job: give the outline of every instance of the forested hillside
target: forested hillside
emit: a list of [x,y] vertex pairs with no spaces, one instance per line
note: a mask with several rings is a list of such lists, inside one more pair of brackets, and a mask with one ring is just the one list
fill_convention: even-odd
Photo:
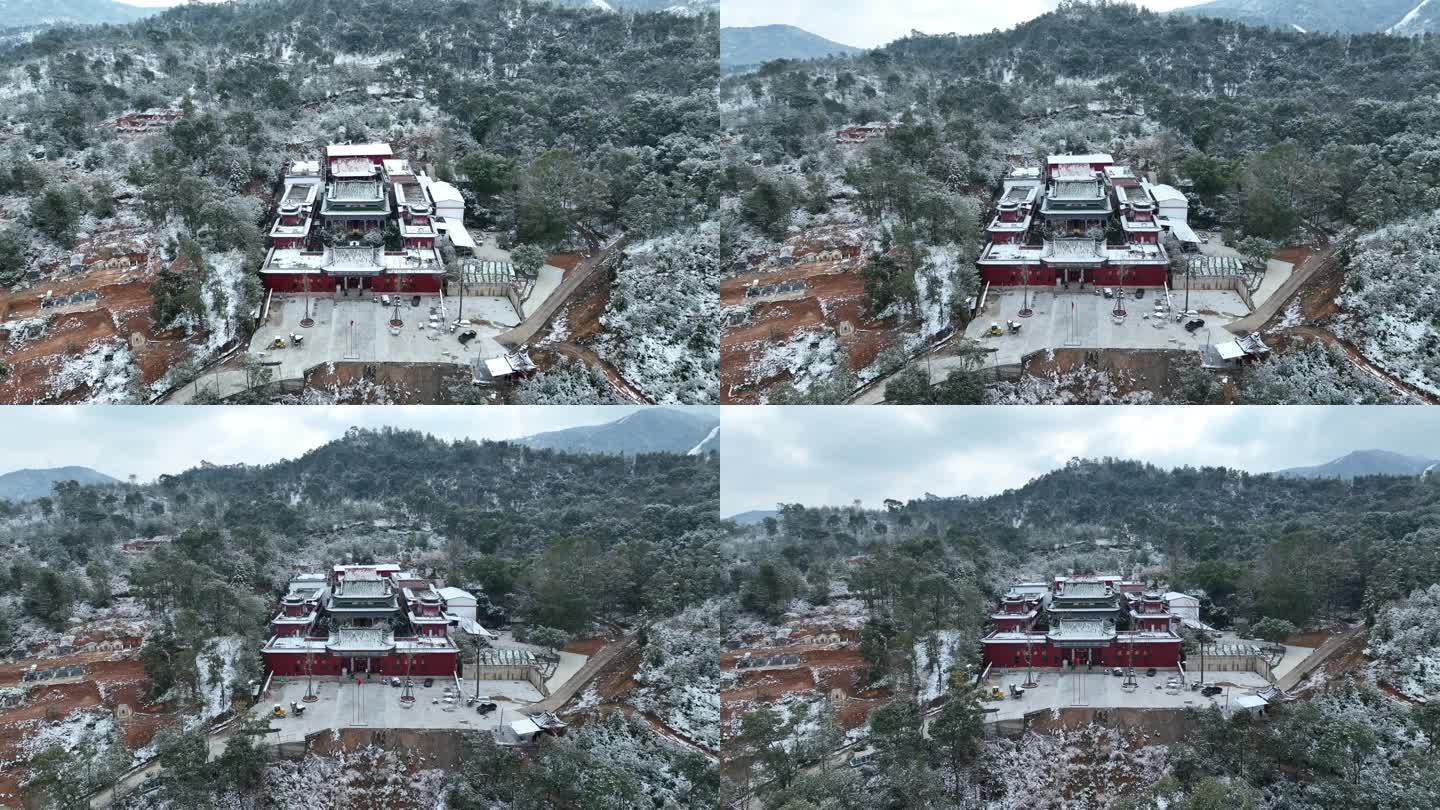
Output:
[[[1306,480],[1211,468],[1161,469],[1138,461],[1081,459],[998,496],[887,501],[881,510],[780,504],[778,516],[734,531],[732,585],[742,612],[729,636],[733,643],[813,625],[844,628],[866,705],[840,712],[822,702],[818,717],[784,688],[769,698],[731,680],[731,750],[751,765],[744,773],[763,806],[780,808],[798,800],[857,810],[882,807],[1025,808],[1065,795],[1079,807],[1165,808],[1232,807],[1317,810],[1341,806],[1425,806],[1440,797],[1440,784],[1427,764],[1440,733],[1432,667],[1440,648],[1422,626],[1434,615],[1440,571],[1440,482],[1433,476]],[[1012,584],[1065,573],[1114,573],[1201,595],[1201,618],[1214,627],[1279,634],[1340,620],[1375,624],[1369,640],[1374,665],[1359,661],[1325,674],[1306,695],[1262,723],[1201,709],[1185,713],[1183,740],[1168,746],[1119,734],[1102,721],[1078,735],[1043,729],[1015,741],[981,735],[983,699],[967,688],[979,666],[978,639],[995,598]],[[817,767],[841,743],[854,743],[851,767]],[[836,731],[836,721],[868,711],[868,721]],[[1380,686],[1432,701],[1392,700]]]
[[[1106,152],[1161,181],[1189,187],[1191,225],[1224,232],[1230,244],[1308,244],[1341,239],[1440,208],[1440,143],[1433,106],[1422,100],[1440,90],[1440,43],[1428,38],[1302,34],[1180,14],[1158,14],[1126,4],[1063,2],[1058,10],[1005,31],[973,36],[910,36],[855,57],[768,64],[763,70],[721,82],[728,149],[721,265],[736,274],[808,242],[858,244],[868,316],[906,323],[906,350],[963,321],[965,301],[976,293],[972,264],[982,245],[978,227],[1008,167],[1033,164],[1041,154]],[[1421,296],[1412,296],[1382,280],[1373,294],[1395,321],[1412,324],[1412,334],[1397,336],[1427,352],[1437,333]],[[1330,375],[1359,401],[1384,400],[1394,392],[1371,391],[1361,374]],[[857,146],[837,143],[838,132],[875,121],[891,128]],[[1402,377],[1425,362],[1396,353],[1367,356]],[[883,353],[870,364],[850,363],[860,383],[894,365]],[[836,365],[836,357],[815,358],[813,377]],[[1363,322],[1378,306],[1366,299],[1356,315]],[[1287,385],[1259,392],[1286,402]],[[810,376],[804,362],[792,361],[794,379]],[[1293,400],[1303,399],[1304,383],[1295,383]],[[1354,273],[1367,279],[1378,272],[1358,267]]]
[[0,29],[12,27],[21,28],[43,25],[62,24],[80,24],[89,25],[126,23],[157,13],[158,9],[123,3],[115,0],[0,0]]
[[1386,32],[1405,35],[1423,33],[1433,21],[1432,13],[1428,12],[1428,0],[1214,0],[1181,9],[1181,13],[1222,18],[1257,26],[1263,25],[1290,30],[1322,32],[1364,33]]
[[804,59],[857,53],[862,49],[832,41],[795,26],[783,25],[767,25],[750,27],[725,27],[720,30],[720,62],[722,70],[729,71],[755,66],[777,59]]
[[[263,677],[259,652],[279,595],[293,574],[327,569],[331,564],[393,561],[477,594],[485,614],[518,619],[558,641],[671,621],[703,621],[706,600],[722,592],[717,455],[567,453],[496,442],[445,441],[409,430],[356,431],[292,460],[262,466],[202,467],[162,478],[152,485],[58,483],[50,496],[23,503],[0,501],[0,544],[9,559],[0,576],[0,656],[72,644],[75,637],[118,628],[140,648],[133,674],[139,711],[164,715],[166,731],[147,752],[110,735],[110,726],[78,730],[28,729],[22,756],[4,765],[9,774],[29,763],[36,785],[81,795],[155,752],[182,759],[206,738],[202,724],[229,707],[224,695],[245,695],[252,679]],[[659,739],[641,723],[595,724],[569,746],[556,746],[533,772],[506,753],[521,796],[579,760],[630,792],[713,798],[713,768],[701,757]],[[191,765],[146,801],[194,806],[203,800],[270,801],[289,806],[302,774],[265,773],[265,757]],[[686,732],[706,739],[706,708],[690,695],[656,677],[646,700],[654,712],[695,719]],[[84,766],[86,775],[60,787],[57,774]],[[586,747],[602,736],[614,745],[590,752]]]
[[[637,243],[698,230],[715,209],[717,15],[575,9],[513,0],[443,3],[426,0],[279,0],[260,3],[186,5],[126,27],[52,29],[0,51],[6,103],[0,149],[8,161],[0,186],[0,285],[15,285],[31,270],[52,270],[73,251],[160,255],[165,269],[151,286],[150,333],[176,328],[197,336],[192,353],[205,360],[245,331],[260,292],[255,270],[265,243],[260,229],[287,161],[318,156],[325,143],[383,140],[442,179],[456,181],[465,195],[468,223],[502,230],[508,243],[585,252],[626,233]],[[662,317],[617,296],[606,320],[617,365],[653,343],[679,347],[637,384],[666,401],[713,401],[714,351],[703,315],[714,274],[713,256],[700,253],[676,273]],[[142,398],[194,373],[179,361],[164,382],[138,392],[126,348],[109,346],[110,366],[90,382],[114,400]],[[118,116],[150,112],[174,123],[119,132]],[[639,258],[614,269],[621,279],[651,274]],[[8,325],[34,339],[45,331],[45,318]]]

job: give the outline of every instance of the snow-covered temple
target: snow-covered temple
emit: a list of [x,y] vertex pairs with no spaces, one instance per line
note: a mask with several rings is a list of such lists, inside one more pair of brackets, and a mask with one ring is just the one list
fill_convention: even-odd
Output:
[[[990,616],[991,631],[981,639],[984,664],[998,668],[1041,667],[1138,667],[1175,668],[1184,659],[1177,627],[1182,619],[1170,609],[1164,595],[1115,576],[1076,578],[1058,577],[1051,583],[1023,583],[1012,586],[1001,599],[997,611]],[[1131,629],[1118,629],[1127,624]]]
[[1123,166],[1117,166],[1109,154],[1049,156],[1044,167],[1015,169],[1006,179],[993,216],[986,228],[989,243],[976,263],[982,280],[997,286],[1162,286],[1168,278],[1169,258],[1161,243],[1161,226],[1152,185]]
[[[325,161],[297,160],[287,168],[275,220],[270,231],[270,246],[260,272],[266,288],[275,291],[348,294],[368,291],[423,294],[440,292],[445,270],[436,244],[438,232],[463,233],[463,214],[449,209],[443,219],[437,215],[431,187],[442,190],[445,203],[453,208],[449,184],[435,183],[423,172],[413,171],[408,160],[396,159],[389,144],[339,144],[327,146]],[[466,233],[457,243],[473,244]],[[389,245],[384,234],[393,226]]]
[[291,580],[278,612],[271,622],[271,636],[261,651],[267,670],[281,676],[362,674],[447,676],[457,671],[458,647],[450,637],[450,628],[466,619],[448,610],[446,596],[473,604],[475,599],[459,589],[435,590],[430,582],[393,564],[335,566],[329,574],[303,574]]

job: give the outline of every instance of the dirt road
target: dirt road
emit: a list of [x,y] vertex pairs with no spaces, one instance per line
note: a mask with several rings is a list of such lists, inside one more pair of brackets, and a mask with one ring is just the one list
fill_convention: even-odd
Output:
[[580,670],[563,685],[544,700],[530,705],[523,710],[525,714],[535,714],[543,712],[556,712],[573,698],[613,660],[624,651],[634,647],[638,641],[638,631],[631,631],[618,641],[606,646],[596,655],[588,660]]
[[589,348],[571,343],[563,342],[546,346],[557,353],[580,360],[590,367],[599,369],[617,392],[623,397],[637,404],[653,404],[653,400],[647,397],[644,393],[624,379],[614,367]]
[[496,340],[503,345],[514,348],[529,342],[548,322],[583,282],[608,260],[622,251],[628,241],[623,237],[583,261],[567,274],[555,291],[539,308],[515,327],[497,336]]

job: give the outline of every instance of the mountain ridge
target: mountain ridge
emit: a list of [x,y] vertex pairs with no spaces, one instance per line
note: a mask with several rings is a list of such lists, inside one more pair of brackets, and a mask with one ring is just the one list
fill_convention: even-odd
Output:
[[1245,24],[1311,32],[1347,33],[1351,34],[1384,33],[1400,36],[1411,36],[1440,29],[1440,3],[1432,0],[1214,0],[1206,3],[1176,9],[1174,13],[1222,18]]
[[119,484],[119,480],[88,467],[72,465],[52,468],[23,468],[0,474],[0,499],[11,500],[31,500],[50,495],[54,482],[74,480],[82,484]]
[[665,408],[652,408],[636,411],[612,422],[545,432],[517,439],[515,443],[534,449],[549,449],[561,451],[631,455],[642,453],[664,452],[697,455],[718,449],[719,418],[709,413],[700,414]]
[[136,21],[163,12],[167,9],[134,6],[112,0],[0,0],[0,28],[24,28],[57,24],[122,24]]
[[1373,449],[1352,452],[1323,464],[1290,468],[1274,471],[1275,476],[1306,478],[1328,478],[1351,479],[1358,476],[1373,475],[1413,476],[1423,474],[1440,461],[1383,450]]
[[862,49],[836,42],[795,26],[775,24],[749,27],[722,27],[720,31],[720,66],[722,71],[728,72],[759,65],[777,59],[812,59],[834,54],[849,55],[860,53]]

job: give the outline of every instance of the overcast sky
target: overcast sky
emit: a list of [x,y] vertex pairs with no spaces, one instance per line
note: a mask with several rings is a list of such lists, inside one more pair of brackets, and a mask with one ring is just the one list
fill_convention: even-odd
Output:
[[298,456],[343,434],[351,426],[374,428],[388,426],[426,431],[440,438],[509,439],[552,430],[613,421],[638,409],[630,406],[539,406],[535,407],[397,406],[248,406],[199,407],[111,406],[13,406],[0,409],[4,427],[4,444],[0,456],[0,474],[22,468],[86,466],[122,480],[133,474],[145,482],[163,473],[177,473],[206,461],[217,464],[261,464]]
[[722,515],[773,507],[779,502],[845,506],[858,497],[868,507],[878,507],[884,498],[911,499],[929,492],[941,496],[988,495],[1019,486],[1075,457],[1098,458],[1106,455],[1147,461],[1162,467],[1216,465],[1261,472],[1323,463],[1355,450],[1380,449],[1440,459],[1440,409],[1417,407],[1029,407],[765,407],[722,407]]
[[[970,34],[1008,28],[1057,8],[1059,0],[779,0],[722,0],[721,21],[724,26],[745,27],[772,24],[787,24],[799,27],[839,43],[865,48],[883,45],[916,30],[929,34],[957,33]],[[1195,5],[1203,0],[1138,0],[1136,4],[1160,11]]]

